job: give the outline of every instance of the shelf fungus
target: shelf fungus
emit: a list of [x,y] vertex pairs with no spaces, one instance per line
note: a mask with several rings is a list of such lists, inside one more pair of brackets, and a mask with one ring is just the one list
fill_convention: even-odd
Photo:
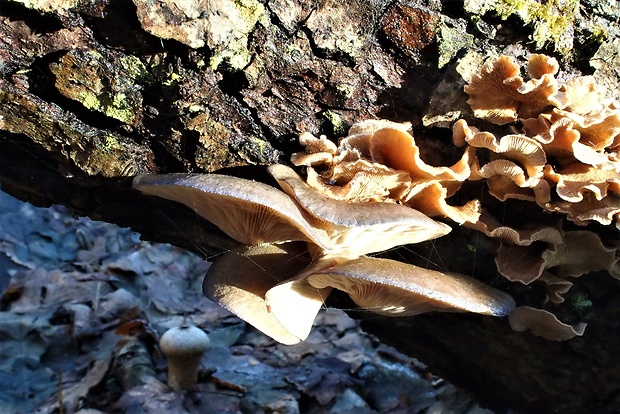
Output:
[[361,257],[336,266],[313,273],[307,277],[307,283],[318,289],[331,287],[347,292],[354,302],[363,309],[386,315],[410,316],[432,311],[456,311],[471,312],[495,316],[507,316],[515,307],[515,303],[511,296],[470,277],[460,274],[439,272],[392,260],[368,257]]
[[193,209],[196,213],[214,224],[231,237],[241,243],[250,245],[297,240],[312,242],[328,250],[332,245],[325,231],[319,229],[308,222],[308,214],[286,195],[271,186],[257,182],[224,175],[210,174],[170,174],[166,175],[140,175],[133,180],[133,187],[146,194],[153,195],[179,202]]
[[372,200],[380,202],[402,204],[419,211],[430,217],[441,217],[448,218],[460,224],[467,222],[476,222],[480,213],[479,203],[474,199],[461,206],[455,206],[448,203],[447,199],[454,195],[471,175],[471,166],[474,160],[476,148],[469,146],[463,150],[458,160],[451,165],[431,165],[423,160],[421,147],[412,134],[411,125],[407,123],[402,124],[381,120],[365,120],[355,124],[350,128],[349,135],[341,139],[335,151],[334,146],[330,146],[328,151],[316,152],[319,146],[313,143],[326,139],[313,137],[307,133],[300,136],[300,144],[306,146],[306,153],[296,153],[291,160],[296,165],[306,165],[308,172],[307,184],[331,198],[352,202]]
[[[555,77],[560,67],[555,59],[539,54],[531,55],[528,65],[530,80],[525,81],[519,75],[519,67],[510,57],[502,56],[485,64],[478,74],[474,76],[464,90],[470,97],[469,101],[475,116],[492,123],[502,125],[520,121],[520,124],[511,125],[511,133],[496,140],[507,143],[504,147],[482,145],[493,154],[489,163],[472,168],[479,177],[487,180],[491,194],[502,200],[510,198],[529,199],[536,202],[546,211],[565,214],[568,219],[580,225],[595,221],[605,225],[613,223],[620,228],[620,191],[618,173],[620,166],[620,103],[606,95],[607,91],[591,76],[579,76],[564,81]],[[464,120],[460,120],[453,126],[453,138],[457,146],[468,144],[476,146],[483,136],[488,141],[493,135],[468,126]]]
[[[210,269],[203,284],[204,294],[282,343],[292,344],[307,338],[316,315],[332,288],[347,292],[359,307],[387,315],[412,315],[433,310],[467,311],[499,316],[509,315],[514,330],[530,330],[538,336],[564,340],[582,334],[586,324],[565,325],[546,310],[517,307],[510,296],[463,275],[437,272],[366,255],[443,236],[452,228],[433,219],[438,216],[479,232],[489,246],[495,244],[497,271],[513,283],[543,283],[550,303],[559,304],[577,276],[602,269],[620,280],[618,249],[589,229],[564,231],[562,216],[580,226],[593,222],[620,225],[620,105],[590,75],[564,80],[557,59],[534,53],[529,60],[526,80],[512,58],[504,56],[488,61],[464,88],[475,117],[495,125],[491,133],[460,119],[452,126],[452,145],[428,135],[414,135],[410,124],[368,119],[352,125],[347,136],[336,142],[304,132],[299,138],[304,150],[291,156],[292,164],[306,167],[306,179],[285,165],[272,165],[267,168],[283,191],[261,183],[226,176],[174,174],[135,177],[134,187],[145,193],[184,203],[244,246],[223,255]],[[484,182],[489,194],[502,202],[518,203],[529,219],[522,224],[513,217],[493,218],[502,210],[498,201],[474,191],[477,182]]]
[[[369,202],[350,202],[332,199],[309,185],[290,168],[283,165],[270,165],[268,170],[282,187],[284,193],[264,184],[227,176],[181,174],[137,176],[133,186],[143,193],[178,201],[190,207],[242,244],[238,249],[226,253],[213,264],[205,278],[203,288],[204,294],[275,339],[286,344],[293,344],[306,339],[316,316],[332,288],[342,289],[364,308],[397,316],[396,309],[403,308],[402,316],[433,310],[470,311],[500,316],[508,313],[515,306],[510,296],[464,276],[435,272],[396,262],[369,258],[364,255],[390,249],[400,245],[420,242],[443,236],[451,230],[450,226],[436,221],[409,207],[393,203]],[[338,271],[355,267],[355,275],[334,277]],[[384,297],[385,304],[376,304],[377,297]],[[337,279],[347,280],[347,288]]]
[[586,324],[582,322],[572,325],[561,322],[556,316],[546,310],[534,308],[527,306],[519,306],[509,316],[509,322],[513,330],[518,331],[529,331],[533,334],[549,340],[561,341],[570,339],[576,336],[582,336],[585,330]]

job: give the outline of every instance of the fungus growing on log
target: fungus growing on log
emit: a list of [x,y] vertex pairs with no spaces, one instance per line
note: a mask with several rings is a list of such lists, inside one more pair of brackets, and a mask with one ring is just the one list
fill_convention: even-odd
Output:
[[[305,246],[295,243],[275,244],[267,244],[256,246],[243,246],[237,250],[226,253],[212,263],[203,282],[203,292],[207,297],[238,316],[259,330],[283,344],[292,345],[307,337],[309,330],[295,333],[284,327],[267,308],[265,300],[265,294],[274,284],[285,280],[306,268],[310,262]],[[311,306],[315,303],[306,301],[294,303],[299,314],[312,314],[311,327],[314,317],[319,309],[313,309],[307,312],[299,312],[302,302]],[[300,323],[299,326],[308,327],[308,323]],[[318,308],[324,302],[319,301]]]
[[317,221],[319,226],[329,233],[334,247],[330,250],[326,250],[323,254],[348,258],[355,258],[365,254],[383,251],[400,245],[417,243],[443,236],[451,230],[449,226],[435,221],[416,210],[392,203],[350,202],[330,199],[305,183],[292,169],[283,165],[275,164],[268,167],[268,171],[275,178],[286,193],[293,198]]
[[432,311],[458,311],[471,312],[495,316],[506,316],[515,308],[514,300],[507,294],[468,276],[452,273],[444,273],[415,266],[392,260],[366,257],[362,257],[312,274],[307,277],[307,282],[312,286],[319,289],[331,287],[347,292],[353,301],[363,309],[390,316],[409,316]]
[[224,175],[210,174],[169,174],[165,175],[140,175],[133,180],[133,187],[144,193],[180,202],[193,209],[196,213],[214,224],[231,237],[241,243],[250,245],[298,240],[311,242],[325,248],[330,248],[330,242],[325,232],[315,227],[307,221],[308,215],[304,212],[286,195],[270,186],[252,181]]
[[576,336],[582,336],[585,330],[586,323],[579,323],[572,325],[566,324],[562,322],[554,315],[546,310],[533,308],[526,306],[522,306],[516,308],[509,316],[509,321],[513,330],[518,331],[529,331],[533,334],[549,340],[561,341],[570,339]]
[[[348,202],[330,199],[317,190],[309,186],[291,169],[282,165],[271,165],[269,171],[285,190],[286,194],[265,185],[232,177],[203,175],[167,175],[139,176],[134,179],[134,187],[144,193],[178,201],[188,206],[243,244],[258,245],[227,253],[207,273],[203,286],[204,294],[282,343],[293,344],[307,337],[315,317],[333,286],[327,284],[319,288],[308,283],[306,279],[313,274],[367,254],[382,251],[403,244],[416,243],[445,235],[452,229],[411,208],[392,203],[368,202]],[[312,257],[310,264],[303,259],[290,261],[291,254],[286,248],[265,243],[283,243],[290,240],[305,241]],[[276,235],[275,225],[255,225],[254,220],[273,220],[278,226],[281,236]],[[294,221],[281,216],[287,212],[294,216]],[[303,254],[296,252],[293,257],[302,258]],[[289,207],[276,206],[273,201]]]
[[[524,284],[544,282],[550,303],[560,303],[572,284],[567,278],[602,269],[620,278],[616,248],[610,248],[594,232],[567,230],[550,215],[533,215],[524,229],[499,223],[488,210],[484,198],[461,197],[464,182],[485,182],[489,193],[502,202],[513,199],[534,203],[541,212],[560,213],[580,226],[592,221],[620,226],[620,105],[609,98],[590,76],[563,81],[555,78],[560,66],[554,58],[532,54],[527,69],[530,80],[523,80],[514,61],[506,55],[487,63],[465,88],[475,117],[506,127],[487,132],[460,119],[451,130],[454,146],[449,156],[442,158],[434,146],[431,160],[424,159],[424,148],[413,135],[410,124],[370,119],[354,124],[337,145],[326,138],[304,133],[299,138],[306,151],[293,154],[292,163],[307,168],[305,180],[284,164],[267,167],[284,192],[260,183],[231,177],[184,175],[137,177],[133,185],[141,191],[184,203],[244,245],[275,244],[294,241],[291,245],[309,252],[289,267],[280,265],[289,254],[283,246],[244,247],[224,255],[211,269],[204,282],[205,294],[283,343],[294,343],[307,337],[314,318],[332,288],[346,291],[359,306],[387,314],[410,315],[437,309],[465,310],[499,316],[511,313],[515,305],[511,297],[465,276],[420,269],[406,264],[364,256],[402,245],[437,238],[449,232],[451,227],[430,218],[439,216],[480,232],[496,245],[498,272],[511,281]],[[532,311],[521,310],[511,323],[516,330],[531,329],[543,338],[564,339],[583,333],[584,324],[562,334],[551,333],[566,327],[550,313],[541,309]],[[452,297],[438,286],[426,289],[416,274],[452,287]],[[420,297],[425,289],[451,300],[438,305],[436,296]],[[253,269],[268,256],[270,260],[260,269]],[[236,268],[227,275],[226,268]],[[431,142],[428,136],[420,142]]]

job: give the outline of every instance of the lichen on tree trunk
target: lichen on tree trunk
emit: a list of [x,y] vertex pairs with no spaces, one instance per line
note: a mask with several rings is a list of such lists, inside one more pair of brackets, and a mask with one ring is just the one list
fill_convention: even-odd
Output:
[[[135,228],[147,238],[172,243],[207,254],[229,248],[235,243],[207,222],[199,222],[193,213],[172,203],[143,198],[131,190],[130,178],[137,173],[220,172],[270,182],[262,166],[276,162],[287,163],[291,154],[300,150],[296,137],[301,133],[325,134],[334,139],[345,134],[353,122],[374,117],[411,122],[422,142],[433,143],[427,159],[451,157],[450,124],[458,118],[472,119],[462,78],[480,65],[486,56],[506,53],[522,61],[537,45],[552,53],[562,50],[562,74],[589,73],[617,92],[620,63],[614,53],[620,40],[619,7],[595,2],[548,2],[545,11],[526,1],[524,9],[511,9],[506,1],[427,2],[263,0],[184,1],[182,10],[176,1],[34,0],[3,2],[0,8],[0,182],[4,190],[39,205],[64,204],[77,213]],[[578,279],[565,306],[576,306],[580,294],[594,304],[582,316],[590,323],[585,336],[566,342],[550,342],[528,334],[511,332],[506,321],[458,314],[396,319],[352,313],[380,338],[417,357],[496,408],[511,408],[525,412],[611,412],[620,402],[620,358],[613,352],[620,341],[617,312],[620,307],[620,283],[604,274],[592,274]],[[419,252],[433,248],[456,271],[496,276],[494,257],[479,249],[474,257],[467,251],[466,232],[453,231],[444,241],[417,247]],[[536,37],[544,28],[555,33],[549,44]],[[524,298],[538,295],[537,288],[526,286]],[[565,14],[562,21],[549,20],[557,10]],[[611,230],[600,227],[596,230],[608,235]]]

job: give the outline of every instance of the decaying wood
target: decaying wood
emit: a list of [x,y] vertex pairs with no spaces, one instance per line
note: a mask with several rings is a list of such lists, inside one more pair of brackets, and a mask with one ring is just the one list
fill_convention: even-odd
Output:
[[[354,121],[371,117],[410,122],[424,142],[433,141],[430,160],[449,156],[450,123],[460,117],[470,118],[461,74],[488,54],[507,53],[521,59],[538,44],[529,40],[544,23],[544,17],[516,17],[502,22],[497,15],[510,13],[469,2],[361,1],[236,1],[186,2],[182,11],[171,1],[135,0],[131,2],[108,0],[84,1],[40,0],[2,3],[0,13],[0,181],[3,190],[39,205],[64,204],[78,214],[131,227],[148,239],[173,243],[208,255],[231,247],[235,242],[182,206],[143,197],[131,190],[131,176],[142,172],[221,172],[272,183],[265,173],[264,164],[286,162],[299,147],[295,138],[304,131],[341,137]],[[566,342],[552,342],[524,333],[511,332],[507,321],[464,314],[443,314],[396,319],[351,313],[381,339],[417,357],[494,408],[531,412],[611,412],[620,405],[620,356],[615,352],[620,340],[620,282],[602,273],[578,278],[564,305],[567,314],[578,312],[589,325],[585,335]],[[618,8],[585,1],[576,12],[589,21],[575,28],[569,14],[559,40],[546,43],[548,53],[572,51],[562,62],[563,73],[592,73],[616,92],[620,63],[613,52],[619,42]],[[444,240],[417,248],[422,257],[434,248],[450,269],[494,279],[496,272],[492,255],[481,246],[473,256],[468,250],[471,234],[457,230]],[[528,298],[541,294],[536,287],[524,287],[516,294]],[[586,310],[579,308],[579,297],[592,303]]]

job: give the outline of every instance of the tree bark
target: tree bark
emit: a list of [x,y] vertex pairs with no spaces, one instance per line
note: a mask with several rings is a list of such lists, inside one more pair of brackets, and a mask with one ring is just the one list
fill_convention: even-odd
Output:
[[[356,121],[373,117],[411,123],[424,142],[436,141],[430,153],[431,161],[450,155],[450,123],[460,117],[471,119],[461,75],[462,57],[507,53],[522,61],[539,46],[558,56],[570,50],[570,57],[561,61],[563,73],[591,73],[616,92],[620,65],[611,52],[618,43],[617,6],[601,6],[594,2],[582,2],[581,17],[608,29],[606,36],[568,20],[559,37],[540,43],[535,31],[546,23],[543,17],[530,18],[469,2],[390,2],[378,0],[339,1],[262,0],[187,2],[182,11],[172,1],[70,0],[37,0],[29,2],[3,2],[0,8],[0,182],[4,191],[40,206],[64,204],[77,214],[134,228],[148,240],[169,242],[209,256],[230,248],[235,242],[186,208],[167,201],[143,197],[131,189],[131,178],[138,173],[219,172],[272,183],[263,166],[275,162],[287,163],[292,153],[301,150],[295,138],[304,131],[338,138]],[[600,272],[576,279],[566,301],[555,310],[590,323],[584,336],[563,342],[548,341],[527,333],[512,332],[506,320],[463,314],[435,314],[409,318],[389,318],[351,311],[379,339],[425,362],[440,375],[462,387],[493,408],[542,413],[614,412],[620,405],[620,358],[614,348],[620,341],[620,282]],[[493,254],[481,243],[474,255],[466,249],[472,233],[457,230],[437,242],[414,247],[425,258],[434,250],[452,272],[474,273],[488,280],[497,276]],[[536,286],[508,286],[517,297],[531,300],[544,294]],[[604,240],[617,240],[615,229],[594,226]],[[592,305],[585,311],[576,308],[577,299],[586,296]],[[345,300],[335,297],[332,304],[347,307]],[[507,215],[516,204],[506,203]]]

